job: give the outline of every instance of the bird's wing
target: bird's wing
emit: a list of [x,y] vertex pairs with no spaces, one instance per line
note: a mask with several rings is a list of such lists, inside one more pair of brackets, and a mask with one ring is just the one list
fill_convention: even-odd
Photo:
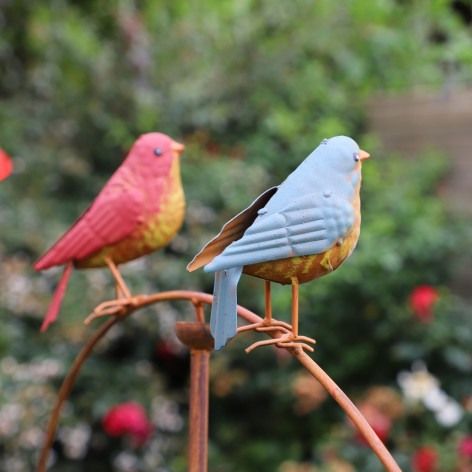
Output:
[[262,194],[248,207],[224,225],[220,233],[203,248],[188,265],[187,270],[191,272],[209,263],[217,256],[222,253],[225,248],[233,242],[241,238],[246,230],[254,221],[258,215],[258,211],[266,205],[268,201],[272,198],[278,189],[277,185],[267,190]]
[[35,270],[41,270],[73,260],[80,260],[106,246],[116,243],[130,234],[141,221],[143,209],[143,193],[137,188],[123,183],[106,186],[90,206],[74,224],[34,265]]
[[353,229],[356,218],[355,209],[349,201],[333,195],[325,195],[317,193],[305,195],[294,200],[279,211],[258,219],[247,229],[242,238],[232,243],[217,257],[205,267],[205,271],[215,271],[257,263],[297,256],[311,255],[321,253],[333,246],[339,240],[347,237]]

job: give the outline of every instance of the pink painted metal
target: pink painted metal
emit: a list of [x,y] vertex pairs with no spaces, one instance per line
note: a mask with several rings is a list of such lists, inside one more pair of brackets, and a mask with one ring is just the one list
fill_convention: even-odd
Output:
[[108,266],[112,272],[118,285],[127,299],[131,297],[115,266],[155,251],[167,245],[180,228],[184,217],[185,201],[180,176],[180,154],[185,147],[162,133],[149,133],[139,138],[122,164],[113,175],[90,206],[65,234],[33,265],[36,270],[43,270],[53,266],[67,264],[41,329],[43,331],[56,319],[72,268],[72,267],[85,268]]

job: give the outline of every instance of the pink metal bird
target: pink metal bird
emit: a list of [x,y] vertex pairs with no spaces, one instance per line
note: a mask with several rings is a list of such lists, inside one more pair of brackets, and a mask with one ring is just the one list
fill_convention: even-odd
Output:
[[122,292],[126,301],[132,298],[117,268],[117,264],[127,262],[157,250],[168,244],[180,228],[184,218],[185,203],[180,174],[180,154],[184,149],[183,145],[160,133],[150,133],[141,136],[135,143],[125,160],[113,175],[90,206],[67,232],[33,265],[37,271],[60,265],[66,265],[41,328],[43,332],[57,317],[62,299],[73,267],[88,268],[108,266],[115,280],[118,300]]

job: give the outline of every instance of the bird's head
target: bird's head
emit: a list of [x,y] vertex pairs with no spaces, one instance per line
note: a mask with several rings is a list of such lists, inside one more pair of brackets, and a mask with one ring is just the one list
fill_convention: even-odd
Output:
[[320,150],[320,157],[327,166],[335,171],[345,174],[349,174],[356,169],[360,169],[363,160],[364,160],[371,156],[366,152],[360,149],[356,142],[350,138],[345,136],[337,136],[330,139],[326,139],[322,141],[318,149]]
[[174,161],[179,159],[180,155],[186,147],[175,141],[165,134],[155,132],[145,134],[140,136],[133,146],[129,154],[129,158],[133,161],[134,165],[153,175],[165,175],[169,173]]

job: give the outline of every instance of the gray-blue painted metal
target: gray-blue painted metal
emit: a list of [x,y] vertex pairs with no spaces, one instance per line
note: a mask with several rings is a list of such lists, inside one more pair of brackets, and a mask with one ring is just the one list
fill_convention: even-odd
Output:
[[277,189],[264,208],[259,209],[257,218],[240,239],[227,246],[224,251],[203,268],[207,272],[215,272],[214,301],[211,314],[211,329],[215,342],[215,349],[219,349],[226,344],[227,340],[236,335],[237,327],[237,286],[243,267],[246,265],[291,257],[317,254],[325,251],[334,245],[339,238],[346,238],[352,229],[355,219],[355,211],[350,202],[354,197],[354,193],[360,177],[354,170],[358,162],[359,147],[350,137],[338,136],[322,142]]

